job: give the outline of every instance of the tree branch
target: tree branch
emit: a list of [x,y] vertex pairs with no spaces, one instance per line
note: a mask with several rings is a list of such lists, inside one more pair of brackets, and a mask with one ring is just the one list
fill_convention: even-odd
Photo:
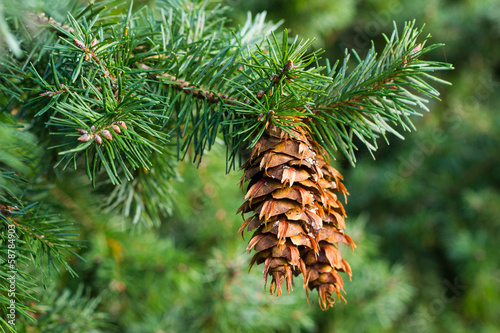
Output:
[[[147,75],[154,80],[166,79],[173,83],[166,83],[174,88],[187,94],[191,94],[196,98],[203,100],[207,100],[209,103],[216,104],[220,102],[233,106],[235,101],[242,102],[237,99],[223,94],[202,89],[193,85],[189,82],[166,73],[159,74],[151,73]],[[30,14],[36,22],[41,25],[47,25],[60,36],[63,36],[60,30],[53,28],[56,27],[61,28],[68,32],[74,32],[73,28],[56,21],[52,18],[48,18],[44,13],[39,14]],[[75,44],[105,68],[105,74],[114,82],[109,72],[100,59],[95,56],[94,52],[85,46],[83,42],[75,39]],[[143,63],[140,62],[133,65],[138,69],[142,69],[146,71],[154,71],[151,67]],[[51,98],[56,93],[52,92],[49,92],[45,94]],[[249,103],[248,98],[243,103]]]

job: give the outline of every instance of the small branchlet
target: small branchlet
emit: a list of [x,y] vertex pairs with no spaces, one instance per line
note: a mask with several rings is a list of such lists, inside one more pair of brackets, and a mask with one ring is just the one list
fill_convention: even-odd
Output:
[[289,82],[290,82],[295,78],[298,76],[292,76],[291,73],[294,69],[295,68],[292,60],[289,60],[284,66],[283,68],[279,68],[279,74],[275,73],[272,74],[269,78],[272,84],[271,85],[267,90],[268,91],[260,90],[257,94],[257,98],[260,99],[267,93],[272,94],[272,93],[274,86],[279,84],[283,78]]
[[84,142],[88,142],[95,138],[96,143],[100,145],[103,143],[102,138],[103,137],[112,142],[113,137],[109,129],[110,128],[116,133],[120,134],[121,132],[119,125],[124,129],[127,129],[127,124],[123,121],[119,121],[108,126],[104,127],[99,130],[96,129],[95,125],[92,125],[90,129],[90,133],[86,130],[79,128],[75,130],[82,134],[77,140]]
[[88,61],[88,60],[93,59],[97,64],[101,66],[104,72],[103,75],[109,78],[112,85],[113,89],[117,89],[116,78],[110,74],[110,72],[106,65],[104,64],[96,54],[96,48],[95,46],[97,42],[96,38],[95,40],[94,38],[91,44],[91,47],[89,48],[81,41],[77,39],[73,39],[76,46],[86,53],[85,56],[85,60]]
[[61,87],[62,89],[55,91],[49,91],[42,93],[39,94],[39,96],[48,97],[53,97],[60,94],[68,92],[65,85],[61,85]]
[[[195,98],[203,100],[207,100],[209,103],[214,104],[221,102],[230,105],[234,105],[234,101],[238,100],[235,98],[229,97],[225,94],[219,94],[205,90],[199,88],[193,85],[189,82],[175,77],[175,76],[166,73],[160,74],[156,74],[150,73],[149,77],[155,80],[163,78],[173,83],[169,83],[173,88],[179,91],[182,91],[187,94],[192,94]],[[152,68],[142,63],[139,63],[134,65],[144,70],[151,70]],[[246,104],[250,101],[247,99]]]

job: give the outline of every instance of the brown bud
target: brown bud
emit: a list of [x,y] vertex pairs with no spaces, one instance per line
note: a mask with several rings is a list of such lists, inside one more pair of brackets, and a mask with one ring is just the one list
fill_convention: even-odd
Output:
[[102,129],[101,134],[109,140],[112,140],[113,138],[110,132],[108,131],[110,130],[103,130]]
[[74,40],[74,41],[77,47],[80,47],[78,48],[82,49],[86,48],[84,43],[82,41],[75,39]]
[[87,54],[86,53],[84,58],[86,62],[87,61],[89,60],[89,55]]
[[265,93],[263,90],[259,90],[261,91],[258,91],[257,95],[258,99],[261,99]]
[[420,52],[422,48],[422,44],[418,44],[410,53],[410,55],[412,55],[413,57],[414,54],[419,52],[419,50]]
[[263,117],[264,116],[263,113],[260,113],[258,117],[259,122]]
[[92,135],[90,135],[86,133],[84,134],[77,139],[78,141],[87,142],[91,140],[92,139]]
[[[91,47],[93,47],[97,44],[97,40],[94,38],[91,44]],[[93,52],[95,49],[96,48],[93,48]]]
[[125,122],[123,121],[118,121],[117,124],[118,122],[118,126],[119,124],[122,128],[127,129],[127,126]]
[[289,71],[293,70],[293,64],[292,60],[289,60],[286,64],[284,68],[286,70],[284,71]]
[[112,130],[116,132],[117,133],[121,133],[121,131],[120,127],[114,124],[112,125],[111,126]]
[[87,134],[88,132],[87,131],[83,129],[78,128],[75,130],[82,134]]
[[268,115],[273,116],[274,116],[275,113],[274,110],[269,110],[268,113]]
[[95,136],[95,140],[100,146],[102,143],[102,138],[98,135],[100,134],[96,134]]
[[19,211],[19,208],[16,206],[14,206],[0,205],[0,213],[4,215],[8,215],[12,214],[12,211]]
[[91,131],[95,131],[96,129],[96,128],[93,124],[90,129]]

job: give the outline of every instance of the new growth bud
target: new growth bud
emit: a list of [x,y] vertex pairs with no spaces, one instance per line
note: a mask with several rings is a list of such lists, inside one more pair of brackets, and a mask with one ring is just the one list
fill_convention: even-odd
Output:
[[116,132],[117,133],[121,133],[121,130],[119,126],[114,124],[112,125],[111,126],[112,130]]
[[78,141],[87,142],[91,140],[92,138],[92,136],[86,133],[84,134],[77,139]]
[[109,130],[102,130],[101,133],[103,136],[109,140],[112,140],[113,138]]
[[74,39],[74,41],[77,47],[80,47],[78,48],[82,49],[86,48],[85,44],[81,41],[76,39]]
[[410,53],[412,56],[420,51],[421,51],[422,47],[422,44],[418,44]]

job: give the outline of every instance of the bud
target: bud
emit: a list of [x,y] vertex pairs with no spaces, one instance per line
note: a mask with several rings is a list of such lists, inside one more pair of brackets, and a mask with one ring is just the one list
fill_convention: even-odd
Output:
[[88,132],[87,131],[83,129],[78,128],[75,130],[82,134],[88,134]]
[[87,142],[91,140],[92,138],[92,136],[86,133],[84,134],[77,139],[78,141]]
[[92,130],[90,131],[95,131],[96,129],[96,128],[93,124],[90,129]]
[[[404,59],[403,63],[403,67],[407,67],[408,65],[408,60],[412,61],[415,57],[416,53],[420,52],[422,48],[422,44],[418,44],[417,46],[410,51],[410,53],[409,57],[405,56]],[[411,59],[408,59],[409,58]]]
[[0,205],[0,213],[4,215],[8,215],[12,214],[12,211],[19,211],[19,208],[16,206],[14,206]]
[[412,54],[412,56],[420,51],[421,51],[422,47],[422,44],[418,44],[410,53],[411,56]]
[[257,94],[258,99],[261,99],[263,97],[264,93],[263,89],[262,91],[261,89]]
[[78,48],[82,49],[86,48],[84,43],[82,41],[75,39],[74,40],[74,41],[77,47],[80,47]]
[[84,58],[86,62],[87,61],[89,60],[89,55],[87,54],[86,53]]
[[113,138],[110,132],[108,131],[110,130],[102,130],[102,132],[101,132],[103,136],[107,138],[108,140],[112,140]]
[[92,51],[96,51],[95,50],[94,46],[97,44],[97,40],[94,38],[91,44],[92,49],[93,47]]
[[117,123],[122,127],[125,129],[127,129],[127,126],[125,122],[123,121],[118,121]]
[[293,64],[292,60],[289,60],[286,64],[284,68],[286,70],[284,71],[289,71],[293,70]]
[[268,113],[268,115],[273,116],[274,116],[275,113],[274,110],[269,110]]
[[121,131],[120,127],[114,124],[112,125],[111,126],[112,130],[116,132],[117,133],[121,133]]
[[100,134],[96,134],[95,136],[95,140],[100,146],[102,143],[102,138],[98,135]]

